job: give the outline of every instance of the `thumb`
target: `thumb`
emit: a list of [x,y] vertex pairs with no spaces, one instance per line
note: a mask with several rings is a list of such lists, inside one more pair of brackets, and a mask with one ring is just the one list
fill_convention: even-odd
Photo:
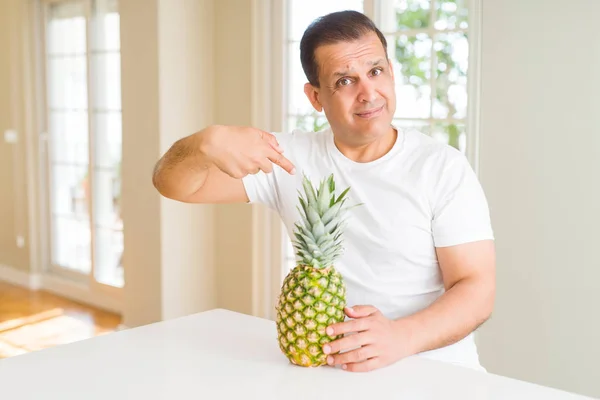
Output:
[[267,143],[271,145],[271,147],[280,153],[283,153],[283,151],[274,135],[268,132],[264,131],[262,131],[262,136],[261,134],[262,139],[266,141]]
[[369,305],[358,305],[351,307],[346,307],[345,311],[348,316],[352,318],[357,318],[366,317],[377,313],[380,311],[376,307]]

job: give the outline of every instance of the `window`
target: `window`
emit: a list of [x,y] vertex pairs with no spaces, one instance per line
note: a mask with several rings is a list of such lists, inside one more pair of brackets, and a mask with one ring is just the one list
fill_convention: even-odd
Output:
[[48,138],[47,175],[48,179],[50,264],[53,271],[79,277],[90,277],[97,282],[116,287],[123,287],[123,271],[121,263],[123,248],[123,226],[120,213],[121,116],[119,15],[116,1],[110,0],[52,2],[46,5],[45,38],[46,117]]
[[[318,131],[328,125],[324,114],[316,112],[304,94],[303,87],[306,80],[299,61],[299,42],[304,30],[314,18],[334,11],[352,9],[363,12],[372,18],[385,36],[388,43],[388,55],[393,63],[395,76],[397,103],[394,123],[398,126],[415,128],[466,153],[467,135],[467,73],[470,56],[468,39],[469,17],[468,0],[374,0],[356,1],[287,0],[288,9],[286,22],[287,42],[285,85],[286,90],[284,100],[286,111],[284,122],[284,131],[288,132],[295,128]],[[293,267],[295,262],[295,251],[285,230],[283,241],[287,244],[284,260],[286,268]]]
[[388,43],[388,54],[394,63],[397,101],[395,123],[401,126],[415,127],[420,131],[466,152],[467,84],[467,72],[469,59],[468,26],[468,0],[385,0],[376,3],[376,23],[385,35]]

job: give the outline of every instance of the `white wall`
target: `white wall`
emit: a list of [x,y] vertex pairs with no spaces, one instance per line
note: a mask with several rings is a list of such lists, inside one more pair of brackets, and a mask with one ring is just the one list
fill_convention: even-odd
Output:
[[498,259],[498,298],[492,319],[482,327],[479,338],[482,361],[491,372],[600,397],[600,289],[600,264],[597,251],[600,220],[600,120],[598,116],[600,109],[600,29],[597,24],[600,13],[600,2],[592,0],[504,0],[483,2],[482,79],[482,116],[481,178],[488,195],[497,239]]

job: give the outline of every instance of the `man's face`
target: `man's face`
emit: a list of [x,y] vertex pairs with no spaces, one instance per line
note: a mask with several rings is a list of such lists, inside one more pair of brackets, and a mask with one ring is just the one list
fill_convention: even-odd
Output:
[[317,111],[323,110],[337,138],[351,145],[358,145],[367,143],[390,132],[390,128],[396,105],[393,72],[382,44],[375,32],[370,32],[356,41],[331,44],[318,47],[314,53],[319,69],[319,89],[307,83],[304,91]]

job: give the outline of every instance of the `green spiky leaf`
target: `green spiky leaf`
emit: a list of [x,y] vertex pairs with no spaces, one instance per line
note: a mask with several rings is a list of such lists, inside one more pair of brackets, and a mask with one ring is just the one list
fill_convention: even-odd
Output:
[[336,199],[334,175],[330,174],[326,179],[320,181],[316,189],[305,174],[302,183],[303,194],[299,192],[298,198],[299,204],[297,208],[301,220],[295,224],[294,237],[294,247],[301,263],[316,268],[325,268],[334,264],[336,260],[343,252],[343,232],[346,225],[346,220],[345,216],[351,207],[345,205],[350,188],[346,188]]

